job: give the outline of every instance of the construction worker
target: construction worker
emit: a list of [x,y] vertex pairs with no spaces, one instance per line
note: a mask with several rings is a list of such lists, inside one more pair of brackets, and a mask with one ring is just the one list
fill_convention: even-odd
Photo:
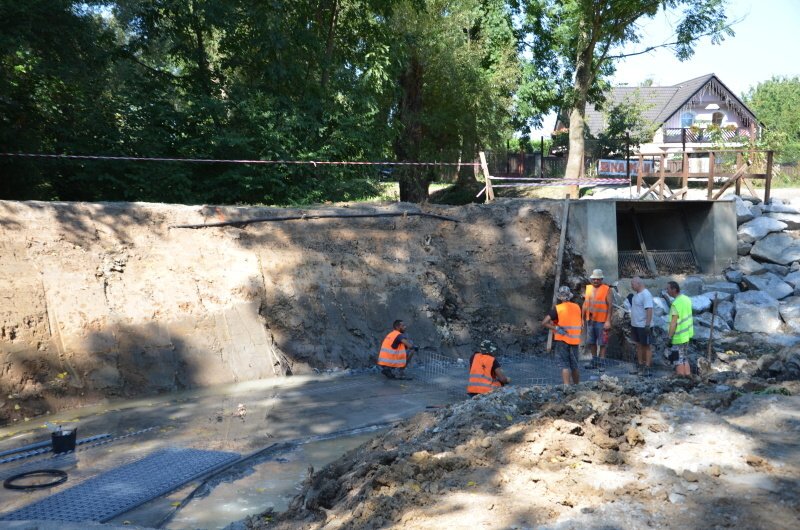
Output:
[[405,333],[406,327],[402,320],[395,320],[393,324],[393,330],[384,338],[379,351],[377,364],[382,367],[381,371],[383,375],[390,379],[409,379],[405,374],[405,369],[412,359],[416,348]]
[[570,384],[570,375],[572,379],[572,383],[576,384],[580,382],[578,367],[578,347],[580,340],[582,317],[581,307],[570,301],[573,296],[568,286],[561,286],[557,293],[557,298],[560,302],[546,315],[542,322],[543,326],[553,331],[554,335],[554,350],[557,358],[560,362],[561,368],[562,380],[565,385]]
[[652,375],[649,370],[652,364],[652,329],[654,305],[652,296],[641,278],[637,276],[631,280],[631,287],[634,292],[631,302],[631,325],[632,339],[636,343],[637,361],[637,367],[630,372],[646,376]]
[[669,353],[665,351],[665,358],[674,364],[676,374],[683,376],[691,376],[691,369],[687,357],[689,341],[693,336],[693,328],[692,305],[689,297],[680,293],[680,285],[674,281],[669,281],[666,289],[669,296],[674,299],[670,308],[670,321],[668,334],[671,345]]
[[507,377],[502,370],[499,363],[495,357],[496,347],[490,340],[483,340],[480,344],[479,351],[473,354],[470,360],[470,366],[469,379],[467,387],[467,393],[471,396],[490,392],[495,389],[509,383],[511,379]]
[[599,360],[605,358],[609,332],[611,328],[612,320],[613,293],[609,285],[603,283],[604,275],[602,269],[594,269],[590,277],[590,284],[586,285],[583,307],[583,316],[586,332],[586,345],[588,345],[592,354],[592,362],[585,368],[589,369],[598,368],[603,369],[602,361]]

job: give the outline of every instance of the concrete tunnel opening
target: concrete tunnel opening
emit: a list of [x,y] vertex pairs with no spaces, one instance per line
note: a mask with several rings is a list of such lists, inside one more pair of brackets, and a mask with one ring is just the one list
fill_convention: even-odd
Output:
[[647,277],[694,274],[713,275],[720,274],[737,256],[736,216],[734,203],[729,201],[695,201],[667,202],[620,200],[579,201],[570,215],[570,238],[575,252],[583,256],[586,271],[601,267],[610,281],[636,276]]

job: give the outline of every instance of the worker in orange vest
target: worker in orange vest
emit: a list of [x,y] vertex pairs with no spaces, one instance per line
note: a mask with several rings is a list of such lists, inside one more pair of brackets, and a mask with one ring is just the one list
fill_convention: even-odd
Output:
[[393,330],[384,338],[379,351],[377,364],[382,367],[381,371],[383,375],[390,379],[409,379],[405,374],[405,369],[412,359],[416,349],[406,334],[406,326],[402,320],[395,320],[393,324]]
[[587,369],[599,368],[603,370],[601,359],[605,358],[608,334],[610,332],[612,321],[613,294],[609,285],[603,283],[604,275],[602,269],[594,269],[590,278],[591,283],[586,286],[583,308],[583,317],[586,329],[586,345],[588,345],[592,354],[592,360]]
[[483,340],[480,344],[479,351],[473,354],[470,359],[470,364],[469,381],[467,387],[467,393],[471,396],[490,392],[497,388],[508,384],[511,380],[503,372],[495,356],[496,348],[490,340]]
[[561,286],[557,293],[557,298],[560,302],[543,318],[542,325],[546,328],[552,330],[554,334],[554,348],[555,354],[561,365],[562,380],[565,385],[570,384],[570,375],[572,379],[572,383],[576,384],[580,382],[578,366],[578,348],[582,325],[582,312],[581,307],[571,301],[572,293],[568,286]]

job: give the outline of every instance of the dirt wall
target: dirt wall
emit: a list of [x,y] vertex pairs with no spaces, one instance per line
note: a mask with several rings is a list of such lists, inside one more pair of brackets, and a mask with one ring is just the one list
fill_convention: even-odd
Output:
[[[418,217],[310,220],[255,224],[244,228],[176,229],[171,225],[303,213],[299,210],[116,203],[52,203],[0,201],[0,358],[2,374],[0,420],[65,407],[100,396],[144,394],[303,372],[312,369],[363,367],[372,365],[378,344],[397,317],[406,320],[411,337],[423,348],[449,355],[468,356],[482,338],[494,338],[505,350],[531,349],[551,292],[561,206],[559,202],[518,200],[465,207],[425,207],[426,211],[460,218],[460,224]],[[415,205],[396,205],[317,208],[325,213],[420,211]]]

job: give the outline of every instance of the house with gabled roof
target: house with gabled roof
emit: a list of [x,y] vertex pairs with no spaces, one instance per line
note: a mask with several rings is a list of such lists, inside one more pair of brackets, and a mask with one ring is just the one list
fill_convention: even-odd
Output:
[[[761,126],[753,112],[714,74],[708,74],[670,86],[628,87],[614,87],[607,93],[603,108],[610,108],[616,104],[635,99],[642,103],[643,117],[657,127],[652,142],[639,145],[639,154],[659,154],[664,152],[704,150],[721,145],[728,147],[739,146],[760,134]],[[601,109],[589,103],[586,112],[586,122],[590,134],[595,137],[606,128],[606,113]],[[557,123],[556,130],[564,124]]]

